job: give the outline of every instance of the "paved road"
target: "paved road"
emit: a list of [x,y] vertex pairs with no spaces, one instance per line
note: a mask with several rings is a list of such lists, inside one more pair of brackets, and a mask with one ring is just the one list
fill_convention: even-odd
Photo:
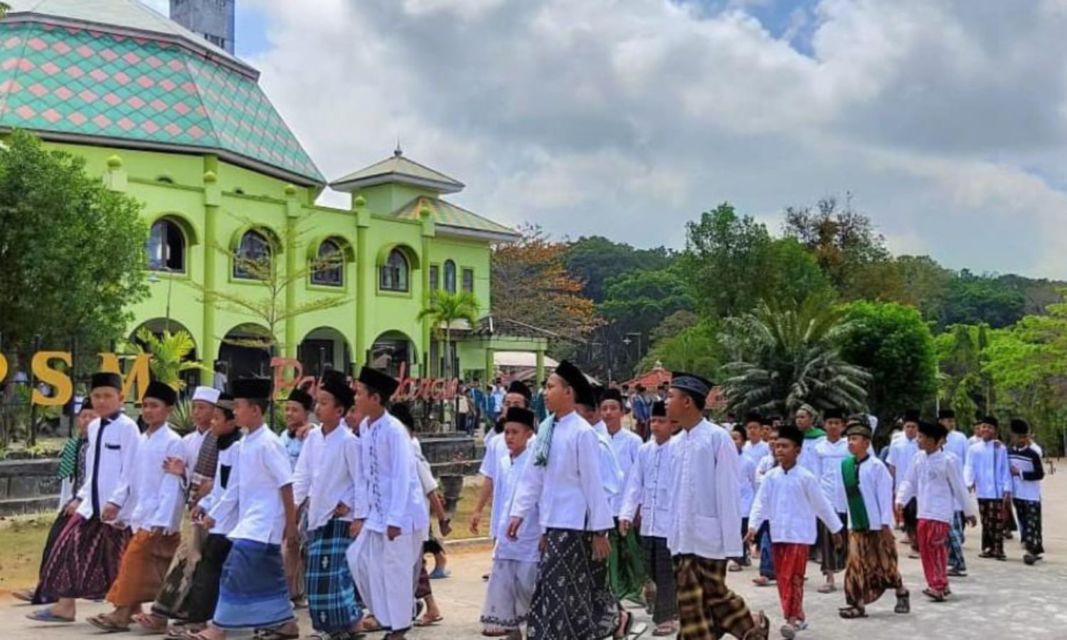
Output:
[[[885,640],[924,639],[1027,638],[1043,640],[1067,640],[1067,607],[1064,587],[1067,583],[1067,473],[1058,473],[1045,479],[1045,541],[1048,559],[1034,568],[1023,565],[1018,541],[1006,543],[1011,561],[1004,563],[976,558],[977,530],[968,530],[967,553],[971,577],[953,581],[953,599],[943,604],[928,603],[920,593],[923,584],[918,560],[902,559],[905,580],[913,595],[913,614],[904,617],[892,614],[892,599],[888,597],[869,608],[870,619],[844,622],[836,616],[836,609],[844,604],[841,592],[829,595],[817,594],[817,566],[809,565],[810,578],[804,600],[811,628],[799,637],[814,640]],[[479,637],[478,619],[485,587],[480,577],[491,563],[487,549],[454,552],[452,559],[452,577],[432,583],[447,619],[438,627],[416,631],[408,636],[414,639],[447,638],[454,639]],[[31,609],[15,604],[8,596],[0,597],[0,629],[5,640],[40,640],[74,638],[96,635],[90,626],[82,622],[64,627],[47,627],[30,622],[22,616]],[[773,588],[756,588],[751,584],[752,570],[730,575],[731,586],[745,596],[752,608],[765,609],[772,619],[775,630],[781,623],[776,592]],[[79,619],[105,609],[102,605],[84,604],[79,611]],[[304,629],[311,630],[304,616]]]

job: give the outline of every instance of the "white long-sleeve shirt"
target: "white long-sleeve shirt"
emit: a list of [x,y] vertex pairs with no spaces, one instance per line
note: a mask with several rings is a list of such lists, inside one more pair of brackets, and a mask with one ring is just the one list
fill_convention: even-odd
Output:
[[[507,535],[508,519],[502,519],[495,531],[496,542],[492,558],[502,560],[514,560],[526,562],[539,562],[541,555],[539,548],[541,531],[536,512],[538,507],[535,505],[529,518],[525,518],[518,531],[517,540],[512,540]],[[514,500],[525,472],[532,459],[531,449],[529,445],[526,450],[516,458],[512,458],[509,454],[505,454],[497,463],[497,478],[494,485],[494,500],[498,494],[504,503],[504,513]]]
[[961,473],[962,474],[970,445],[966,436],[957,430],[952,430],[947,434],[944,445],[944,450],[953,454],[957,458]]
[[818,478],[798,463],[788,471],[780,466],[770,471],[766,476],[757,493],[749,519],[749,528],[759,530],[764,522],[769,522],[771,539],[778,543],[813,544],[816,540],[816,517],[824,523],[831,532],[840,532],[842,523],[830,502],[822,491]]
[[163,470],[167,458],[184,459],[185,449],[181,438],[170,428],[169,424],[164,424],[153,432],[140,435],[131,489],[131,511],[127,521],[133,531],[148,530],[158,527],[168,534],[180,531],[183,503],[182,479]]
[[351,430],[338,425],[328,435],[324,435],[321,426],[309,430],[303,443],[293,476],[294,501],[298,506],[308,500],[308,530],[313,531],[327,525],[333,516],[338,504],[345,504],[349,509],[348,515],[336,517],[343,521],[352,521],[356,502],[357,488],[363,483],[359,440]]
[[592,426],[599,442],[600,473],[604,491],[607,497],[613,516],[617,515],[614,505],[614,499],[622,493],[625,487],[625,475],[616,456],[611,437],[604,422],[600,421]]
[[621,490],[609,497],[609,502],[613,516],[619,516],[622,507],[624,490],[628,483],[630,473],[637,459],[639,450],[643,444],[642,440],[636,433],[621,427],[615,434],[608,433],[611,446],[623,477]]
[[88,430],[88,449],[86,455],[86,478],[77,495],[81,502],[77,512],[84,519],[99,518],[104,507],[110,502],[121,508],[117,518],[119,522],[128,522],[132,507],[128,505],[131,485],[136,467],[137,449],[140,442],[140,432],[135,422],[123,413],[107,418],[97,418],[90,423]]
[[966,486],[975,488],[977,498],[988,500],[999,499],[1012,490],[1012,484],[1006,446],[998,441],[992,440],[988,442],[981,440],[970,446],[964,468],[964,478]]
[[533,451],[535,459],[528,464],[510,512],[510,517],[528,518],[537,506],[542,528],[551,528],[592,531],[608,531],[614,526],[612,513],[603,486],[600,466],[602,457],[600,441],[590,425],[574,411],[555,420],[546,467],[535,464],[538,450]]
[[237,509],[237,523],[227,536],[232,540],[243,539],[268,544],[280,544],[284,536],[285,520],[285,511],[280,489],[292,483],[292,473],[287,453],[279,438],[265,424],[231,447],[239,447],[236,465],[231,470],[228,488],[209,514],[217,523],[232,515],[232,510]]
[[190,478],[195,468],[199,457],[200,450],[206,437],[210,432],[210,428],[202,431],[195,429],[182,437],[183,449],[183,459],[187,468],[186,475]]
[[479,473],[493,482],[493,499],[490,512],[489,532],[495,532],[501,523],[508,521],[506,510],[507,500],[498,500],[496,486],[498,479],[499,471],[498,466],[502,457],[508,455],[505,439],[500,436],[487,441],[484,452],[482,462],[479,469]]
[[970,516],[976,515],[967,494],[963,479],[956,465],[954,457],[939,450],[931,454],[921,451],[916,456],[907,473],[898,484],[896,503],[902,507],[915,497],[917,502],[917,518],[936,521],[951,524],[958,504],[962,505],[965,515]]
[[817,479],[821,473],[819,457],[816,450],[819,445],[826,440],[825,434],[820,436],[811,438],[805,437],[803,443],[797,462],[798,466],[806,469],[812,473]]
[[739,507],[742,518],[746,518],[750,512],[757,488],[755,464],[747,457],[742,453],[739,457],[738,463],[739,477]]
[[231,487],[240,450],[238,434],[236,441],[230,442],[224,449],[222,441],[229,438],[225,435],[220,440],[214,480],[210,492],[201,498],[198,505],[204,512],[216,516],[215,523],[208,532],[212,534],[228,535],[237,524],[238,512],[236,498],[231,502],[226,509],[213,513],[214,506],[220,502],[227,491]]
[[917,442],[917,438],[909,439],[905,436],[892,443],[890,447],[886,462],[890,466],[894,477],[895,483],[898,487],[903,478],[907,476],[910,466],[914,460],[916,455],[919,451]]
[[723,559],[742,556],[742,549],[738,478],[739,455],[732,437],[721,427],[703,420],[691,429],[680,433],[671,448],[673,468],[671,524],[668,537],[668,546],[673,554],[692,554],[709,559]]
[[[886,465],[876,456],[869,454],[865,459],[859,462],[858,481],[860,493],[863,500],[868,521],[869,531],[877,531],[885,527],[891,527],[895,525],[893,479]],[[856,521],[855,516],[850,509],[848,521],[854,525]]]
[[831,443],[828,438],[820,442],[815,448],[820,463],[820,486],[837,513],[845,513],[847,509],[847,498],[845,492],[841,467],[842,461],[850,455],[847,440],[843,438]]
[[771,453],[769,444],[761,440],[754,445],[751,441],[746,441],[742,448],[742,455],[752,460],[754,466],[758,466],[760,462],[763,458]]
[[666,538],[669,532],[671,515],[671,485],[673,470],[671,466],[671,440],[659,444],[651,439],[640,447],[635,465],[631,468],[619,516],[619,518],[633,522],[640,508],[641,517],[640,536]]
[[386,411],[380,418],[372,423],[365,417],[360,428],[360,445],[363,481],[357,496],[354,518],[365,519],[364,526],[371,531],[383,533],[391,526],[399,528],[403,534],[421,532],[429,527],[429,518],[425,505],[425,499],[416,469],[416,458],[406,426]]
[[776,466],[777,462],[773,452],[761,458],[756,467],[756,482],[755,486],[757,490],[768,472]]

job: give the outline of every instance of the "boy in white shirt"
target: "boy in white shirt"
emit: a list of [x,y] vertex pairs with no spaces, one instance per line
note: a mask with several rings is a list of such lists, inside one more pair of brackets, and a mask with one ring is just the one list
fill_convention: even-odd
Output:
[[135,422],[121,412],[123,406],[122,379],[117,373],[99,372],[92,375],[90,385],[91,402],[100,417],[89,424],[85,480],[68,508],[72,514],[70,521],[57,538],[41,573],[41,591],[58,600],[53,606],[27,614],[32,621],[52,623],[73,623],[76,612],[76,599],[101,599],[106,595],[117,575],[121,559],[130,537],[129,528],[118,518],[123,507],[129,501],[130,487],[136,467],[137,448],[140,440],[139,430]]
[[[912,409],[906,411],[903,420],[903,436],[894,440],[890,446],[886,462],[889,469],[894,478],[895,487],[899,487],[902,480],[907,474],[918,451],[917,438],[920,419],[920,410]],[[912,558],[917,552],[916,534],[917,522],[917,506],[913,498],[898,515],[912,552]]]
[[[765,419],[759,413],[751,412],[746,416],[744,424],[746,441],[743,447],[742,454],[750,459],[754,465],[758,465],[761,459],[770,453],[770,445],[763,440]],[[770,423],[766,421],[769,428]]]
[[[362,615],[355,599],[354,583],[345,556],[350,542],[349,531],[355,507],[357,483],[362,482],[359,439],[343,425],[343,417],[354,403],[354,394],[343,373],[329,369],[319,382],[314,409],[321,426],[308,431],[297,462],[293,479],[294,503],[306,510],[308,535],[306,573],[297,576],[306,583],[301,592],[306,593],[313,628],[322,635],[345,637],[356,629]],[[291,546],[288,553],[299,555],[299,549]]]
[[624,491],[630,472],[636,461],[639,450],[643,443],[640,436],[623,426],[622,421],[624,414],[624,399],[619,389],[609,388],[604,391],[600,399],[600,414],[610,446],[622,473],[620,490],[608,498],[615,524],[610,534],[611,552],[608,559],[609,581],[612,592],[617,599],[642,602],[642,590],[646,579],[641,551],[641,542],[637,531],[628,530],[624,535],[618,527],[618,520],[622,505]]
[[[745,426],[737,423],[730,432],[739,454],[739,506],[742,519],[741,534],[743,538],[748,530],[748,518],[756,490],[756,476],[755,465],[750,457],[744,456],[743,449],[746,443],[747,432]],[[743,566],[750,566],[748,543],[742,545],[742,556],[731,560],[728,566],[728,571],[735,572],[741,571]]]
[[789,640],[795,637],[798,632],[807,628],[803,605],[804,576],[810,547],[816,540],[816,517],[824,523],[831,532],[835,546],[843,544],[842,535],[843,525],[822,490],[817,477],[807,469],[797,463],[803,446],[812,444],[796,426],[786,425],[781,428],[774,448],[779,465],[766,475],[755,498],[750,517],[750,527],[746,540],[751,541],[764,522],[769,522],[771,534],[774,541],[772,546],[779,596],[786,623],[781,630],[782,635]]
[[895,614],[906,614],[910,612],[910,595],[903,585],[900,573],[894,535],[893,480],[884,463],[871,453],[872,431],[867,416],[859,415],[850,419],[845,432],[850,455],[841,462],[842,483],[846,492],[849,515],[849,551],[844,580],[844,589],[847,606],[839,610],[839,615],[845,619],[867,618],[866,606],[878,600],[887,589],[894,589],[896,597]]
[[[526,620],[537,583],[541,533],[535,505],[530,518],[526,520],[513,537],[507,535],[506,521],[500,521],[493,553],[493,564],[480,620],[484,626],[483,635],[504,635],[510,640],[522,640],[521,628]],[[503,512],[507,512],[513,502],[520,482],[531,456],[528,444],[536,429],[536,415],[525,408],[510,407],[505,412],[503,440],[509,452],[496,463],[497,492],[493,499],[504,502]]]
[[[841,473],[841,463],[849,454],[847,441],[843,438],[844,424],[844,414],[840,409],[831,408],[824,411],[823,426],[827,436],[814,446],[819,463],[821,488],[841,521],[847,525],[847,505]],[[843,570],[847,561],[848,544],[833,546],[831,533],[821,523],[818,530],[818,539],[820,546],[821,570],[826,583],[818,588],[818,593],[831,593],[836,591],[834,575]]]
[[947,574],[947,539],[957,503],[963,505],[967,522],[976,525],[976,518],[960,472],[954,461],[940,448],[947,431],[941,424],[921,422],[919,426],[918,446],[922,452],[916,456],[906,476],[899,480],[896,499],[896,509],[899,514],[910,500],[915,499],[917,506],[917,537],[922,564],[928,587],[922,592],[936,602],[943,602],[950,593]]
[[1013,503],[1017,512],[1021,538],[1025,549],[1024,562],[1028,565],[1034,565],[1044,553],[1042,538],[1041,494],[1040,483],[1045,476],[1040,453],[1032,442],[1029,423],[1020,419],[1012,419],[1010,426],[1013,442],[1008,454],[1013,490]]
[[1012,498],[1012,483],[1006,447],[997,438],[999,423],[994,416],[983,417],[976,430],[977,441],[969,448],[964,467],[964,480],[968,488],[974,491],[977,498],[982,526],[982,551],[978,557],[986,559],[1006,560],[1003,544],[1008,512]]
[[289,593],[281,552],[281,543],[294,544],[297,536],[296,508],[293,500],[292,471],[286,451],[280,440],[263,422],[272,392],[271,380],[263,379],[238,379],[231,382],[236,423],[247,432],[238,445],[237,460],[228,480],[229,485],[222,497],[212,508],[205,520],[207,526],[235,519],[235,525],[228,535],[232,543],[223,568],[217,604],[211,625],[199,633],[198,640],[224,640],[228,629],[258,629],[260,635],[295,638],[299,633]]
[[[947,430],[947,434],[943,449],[954,457],[955,462],[962,476],[969,446],[968,438],[957,429],[955,410],[944,408],[938,411],[938,423]],[[967,577],[967,568],[963,548],[965,540],[964,529],[965,523],[962,505],[958,505],[951,525],[948,542],[949,552],[949,563],[948,576],[953,577]]]
[[666,545],[670,522],[671,498],[670,485],[672,470],[670,455],[672,425],[666,417],[665,402],[655,401],[650,410],[650,427],[652,439],[641,446],[635,466],[631,469],[619,518],[620,530],[629,530],[635,521],[639,522],[646,572],[654,584],[654,590],[645,593],[648,602],[653,604],[653,621],[656,626],[652,635],[657,637],[675,634],[678,630],[678,614],[675,583],[670,551]]
[[90,617],[87,622],[106,632],[127,631],[134,614],[140,614],[141,604],[153,601],[160,590],[172,559],[180,543],[183,489],[179,477],[164,471],[167,460],[184,458],[185,448],[181,438],[166,423],[177,399],[177,391],[162,382],[154,381],[149,384],[142,401],[142,418],[148,426],[140,438],[131,485],[131,497],[123,511],[134,535],[123,555],[117,578],[108,593],[107,600],[115,606],[113,612]]

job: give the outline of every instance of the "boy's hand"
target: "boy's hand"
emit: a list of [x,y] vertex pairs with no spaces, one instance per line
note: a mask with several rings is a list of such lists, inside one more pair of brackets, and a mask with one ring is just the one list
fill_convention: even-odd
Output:
[[754,542],[757,533],[756,529],[749,528],[744,538],[744,542],[750,544]]
[[473,534],[478,535],[480,522],[482,515],[480,511],[476,511],[478,512],[473,513],[470,520],[470,532]]
[[967,516],[964,521],[972,527],[977,527],[977,520],[976,516]]
[[351,538],[357,538],[361,532],[364,522],[363,520],[353,520],[350,525],[349,530],[349,534]]
[[607,559],[610,554],[610,542],[606,534],[595,534],[593,538],[593,559],[596,561],[601,562]]
[[618,526],[618,531],[621,536],[626,536],[631,528],[631,521],[624,519],[620,519]]
[[507,530],[507,535],[510,540],[518,540],[518,532],[523,522],[523,518],[515,517],[511,517]]
[[844,538],[842,534],[844,530],[842,527],[842,530],[836,533],[832,534],[832,539],[833,545],[836,549],[840,549],[844,544]]

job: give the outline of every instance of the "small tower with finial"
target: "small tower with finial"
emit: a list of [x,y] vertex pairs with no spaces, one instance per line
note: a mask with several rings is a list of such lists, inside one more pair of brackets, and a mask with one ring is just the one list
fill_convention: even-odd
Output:
[[201,36],[208,41],[231,54],[235,52],[235,10],[236,0],[170,0],[170,15],[171,19]]

